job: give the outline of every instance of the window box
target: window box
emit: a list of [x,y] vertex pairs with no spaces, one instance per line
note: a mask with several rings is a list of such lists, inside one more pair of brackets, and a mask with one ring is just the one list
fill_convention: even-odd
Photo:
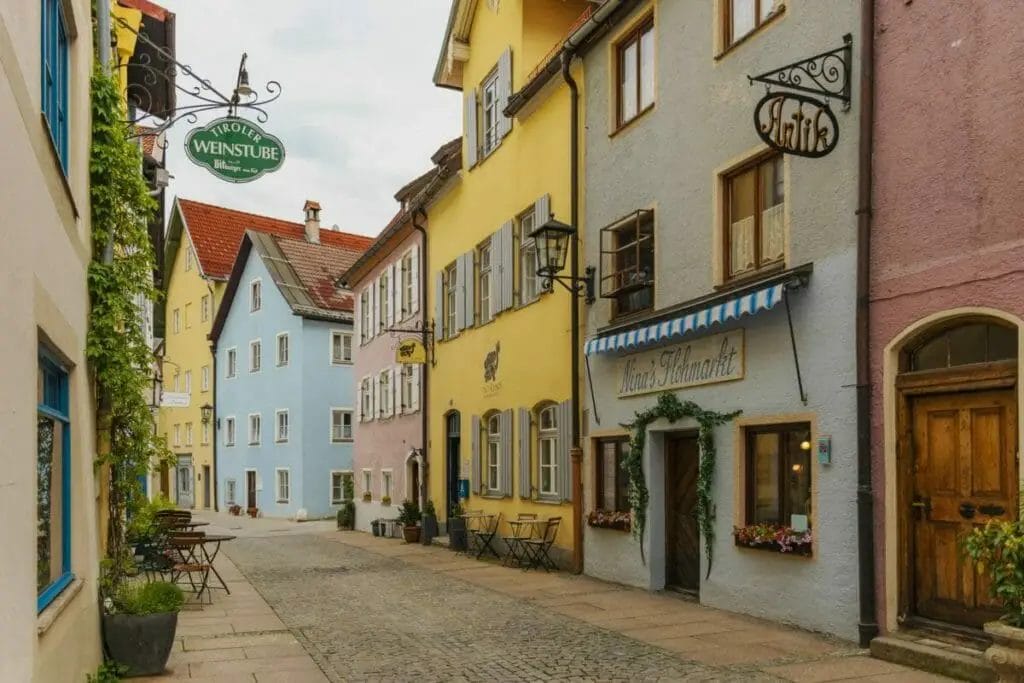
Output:
[[390,506],[392,501],[390,496],[383,496],[381,499],[381,504],[385,506]]
[[596,510],[589,513],[587,523],[589,527],[608,529],[626,532],[630,532],[632,527],[632,519],[631,512],[620,512],[601,510]]
[[733,535],[736,546],[779,553],[806,556],[812,556],[813,540],[812,530],[797,531],[790,527],[772,524],[755,524],[750,526],[734,528]]
[[363,502],[368,503],[372,501],[372,493],[368,492],[364,492],[362,499]]

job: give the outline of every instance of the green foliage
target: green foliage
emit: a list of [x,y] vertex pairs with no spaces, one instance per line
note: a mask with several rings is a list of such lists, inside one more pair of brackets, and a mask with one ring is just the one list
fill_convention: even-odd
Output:
[[705,541],[705,550],[709,575],[711,570],[714,533],[712,522],[711,487],[715,469],[716,452],[713,435],[714,428],[735,418],[741,411],[724,414],[704,410],[691,401],[682,402],[672,393],[664,393],[658,396],[656,405],[644,411],[636,413],[633,422],[625,426],[631,430],[630,448],[622,465],[629,478],[628,493],[631,507],[634,511],[633,534],[640,542],[641,554],[643,558],[643,537],[646,526],[649,496],[642,465],[647,429],[650,424],[660,419],[673,423],[685,418],[693,418],[698,424],[698,440],[700,455],[697,492],[698,500],[697,510],[699,527]]
[[338,511],[337,514],[337,528],[353,528],[355,519],[355,503],[351,500],[346,500]]
[[134,541],[146,540],[150,535],[154,525],[157,511],[175,509],[175,504],[161,494],[152,500],[147,501],[138,507],[128,526],[127,533],[127,539]]
[[91,674],[87,674],[87,683],[116,683],[122,680],[124,676],[128,673],[128,667],[119,663],[112,661],[104,661],[98,668],[95,675]]
[[421,520],[422,515],[418,505],[414,500],[406,499],[399,508],[397,519],[402,526],[413,526],[418,524]]
[[139,478],[148,474],[152,461],[172,459],[163,441],[153,435],[151,413],[145,399],[153,358],[140,322],[138,301],[143,298],[153,300],[158,295],[151,278],[154,260],[146,225],[156,207],[143,178],[141,152],[126,136],[126,114],[116,81],[97,67],[92,76],[92,141],[90,157],[90,197],[93,259],[87,272],[91,307],[86,353],[93,376],[99,407],[98,416],[99,454],[96,464],[107,478],[108,508],[106,587],[115,590],[131,567],[131,555],[125,543],[125,519],[135,516],[144,499]]
[[964,540],[964,553],[974,561],[977,573],[987,573],[991,581],[990,588],[991,595],[1002,602],[1006,620],[1009,625],[1024,629],[1024,522],[991,520],[983,527],[976,527]]
[[135,615],[142,615],[172,612],[179,612],[184,602],[184,596],[180,588],[176,584],[160,581],[152,582],[125,582],[120,585],[113,597],[113,606],[116,613]]
[[433,501],[428,499],[425,503],[423,507],[423,516],[427,516],[436,517],[436,509]]

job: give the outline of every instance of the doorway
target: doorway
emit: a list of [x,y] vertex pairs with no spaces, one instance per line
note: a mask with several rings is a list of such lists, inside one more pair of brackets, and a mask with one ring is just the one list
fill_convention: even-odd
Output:
[[246,470],[246,505],[247,509],[252,509],[257,508],[257,474],[255,470]]
[[211,467],[208,465],[203,465],[203,473],[202,471],[203,481],[204,503],[203,507],[207,509],[211,508]]
[[191,455],[177,455],[176,480],[177,480],[176,489],[176,499],[178,507],[185,508],[194,508],[194,500],[193,485],[194,475]]
[[446,518],[451,515],[453,509],[459,505],[460,455],[460,415],[456,410],[446,414],[445,423],[446,498],[446,507],[445,514]]
[[698,595],[700,586],[700,538],[697,513],[697,486],[699,466],[699,448],[696,434],[674,434],[665,436],[665,515],[666,519],[665,578],[666,587]]

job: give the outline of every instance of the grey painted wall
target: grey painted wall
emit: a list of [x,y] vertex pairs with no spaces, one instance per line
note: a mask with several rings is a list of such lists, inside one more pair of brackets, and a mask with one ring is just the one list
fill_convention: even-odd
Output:
[[[787,267],[814,263],[809,287],[792,294],[791,304],[808,404],[800,402],[784,306],[708,331],[705,335],[742,326],[746,336],[746,375],[743,380],[679,391],[679,397],[718,411],[744,410],[739,422],[717,428],[718,459],[713,491],[716,510],[713,572],[701,585],[701,602],[855,639],[857,625],[855,350],[854,335],[858,101],[855,92],[852,110],[843,113],[835,102],[841,132],[837,150],[822,159],[786,158],[787,196]],[[610,135],[609,66],[615,31],[586,56],[585,264],[599,264],[600,228],[639,208],[656,209],[656,309],[714,293],[717,251],[717,172],[763,147],[753,128],[753,108],[765,90],[749,86],[746,78],[842,45],[842,34],[854,33],[854,68],[858,58],[859,3],[854,0],[789,0],[782,16],[716,60],[716,2],[656,1],[656,16],[656,104],[653,110],[614,136]],[[832,436],[833,465],[813,464],[815,555],[809,559],[735,548],[731,534],[737,519],[736,466],[743,424],[793,414],[810,415],[815,434]],[[657,590],[664,586],[664,430],[696,427],[695,423],[654,424],[644,463],[651,495],[645,566],[635,539],[619,531],[585,529],[585,571],[591,575]],[[596,406],[586,392],[589,436],[611,432],[654,403],[654,395],[617,399],[614,353],[590,357]],[[599,299],[588,311],[588,339],[609,323],[611,302]],[[593,460],[587,448],[585,510],[594,509]],[[650,3],[635,12],[636,18],[649,11]]]

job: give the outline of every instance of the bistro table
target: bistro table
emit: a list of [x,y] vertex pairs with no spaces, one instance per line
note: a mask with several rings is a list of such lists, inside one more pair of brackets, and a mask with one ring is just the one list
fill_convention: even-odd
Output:
[[[488,513],[468,513],[464,515],[467,522],[467,534],[476,539],[476,559],[480,559],[485,552],[489,552],[497,559],[502,559],[500,554],[495,550],[492,544],[498,533],[498,527],[500,523],[501,513],[494,514]],[[476,520],[476,528],[470,528],[470,520]]]
[[195,567],[204,567],[204,575],[196,597],[201,597],[202,593],[216,587],[209,585],[209,572],[214,575],[222,588],[230,595],[230,590],[216,568],[214,562],[220,550],[221,543],[234,540],[237,536],[229,535],[208,535],[201,532],[189,532],[180,534],[172,534],[169,539],[169,544],[179,555],[183,564]]
[[[207,534],[201,539],[200,546],[201,551],[204,558],[209,565],[212,572],[227,594],[230,595],[230,590],[214,565],[214,561],[220,551],[221,543],[229,541],[235,540],[236,536],[223,534]],[[212,553],[207,547],[212,547]]]
[[505,539],[508,547],[503,563],[510,565],[513,561],[521,567],[525,560],[519,547],[521,541],[533,538],[542,538],[549,520],[543,519],[530,519],[510,519],[506,520],[512,531],[512,535]]

